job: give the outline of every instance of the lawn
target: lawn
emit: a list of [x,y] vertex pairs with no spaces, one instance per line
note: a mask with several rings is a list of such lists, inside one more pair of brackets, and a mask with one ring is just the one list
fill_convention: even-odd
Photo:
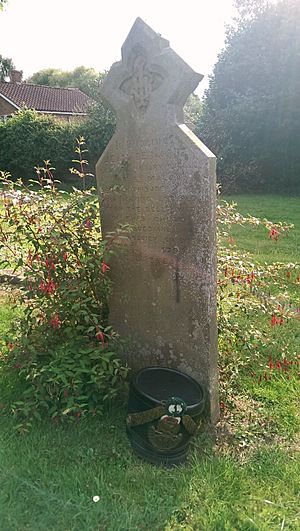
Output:
[[[280,373],[273,380],[260,382],[242,369],[235,390],[238,407],[230,411],[223,411],[220,426],[215,434],[205,429],[194,439],[188,464],[180,468],[166,469],[144,463],[133,455],[125,434],[125,409],[123,404],[117,404],[107,412],[102,420],[85,419],[64,426],[45,421],[36,424],[27,436],[17,436],[13,430],[14,420],[6,413],[0,415],[0,531],[7,531],[179,531],[234,531],[299,530],[300,465],[299,448],[299,378],[295,371],[287,377]],[[243,214],[249,213],[277,221],[283,220],[295,224],[295,228],[287,238],[279,239],[277,243],[269,239],[265,229],[234,228],[233,235],[238,247],[251,253],[255,262],[300,262],[300,198],[257,196],[239,196],[234,198]],[[270,354],[276,356],[276,345],[287,343],[290,351],[296,355],[300,352],[299,322],[295,318],[281,327],[273,327],[264,319],[258,325],[269,330],[273,340],[272,352],[266,350],[257,361],[263,369]],[[9,294],[1,291],[0,306],[0,333],[4,334],[13,316]],[[0,376],[1,408],[13,392],[12,383]],[[299,286],[292,284],[293,298],[299,301]],[[246,318],[240,318],[239,326],[250,326]],[[99,502],[93,502],[93,496],[99,496]]]

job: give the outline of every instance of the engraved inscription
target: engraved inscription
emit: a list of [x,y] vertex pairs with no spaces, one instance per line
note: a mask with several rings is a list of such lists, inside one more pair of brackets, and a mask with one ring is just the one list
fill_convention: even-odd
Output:
[[120,90],[133,97],[136,108],[143,113],[147,110],[150,100],[151,93],[157,89],[161,85],[163,78],[161,74],[150,69],[144,56],[142,53],[138,53],[133,63],[133,70],[131,76],[123,81],[120,87]]

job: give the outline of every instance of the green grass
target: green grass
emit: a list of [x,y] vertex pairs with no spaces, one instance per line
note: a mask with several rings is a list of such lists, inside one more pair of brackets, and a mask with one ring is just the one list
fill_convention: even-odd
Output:
[[[0,531],[193,531],[252,531],[299,530],[300,469],[299,444],[299,380],[295,375],[289,380],[281,376],[260,384],[248,374],[241,371],[238,390],[241,405],[252,415],[248,425],[236,409],[233,421],[241,446],[240,452],[233,451],[226,437],[226,429],[217,433],[217,446],[208,432],[203,431],[194,439],[188,465],[177,469],[165,469],[142,462],[132,454],[125,432],[125,407],[117,404],[102,420],[90,419],[63,426],[46,421],[35,425],[27,436],[17,436],[13,429],[13,418],[0,412]],[[234,228],[238,247],[253,253],[256,261],[300,261],[300,199],[258,196],[234,197],[242,212],[264,217],[277,221],[289,221],[297,226],[287,239],[279,239],[277,244],[269,240],[266,231],[251,230],[249,235],[244,227]],[[292,352],[300,352],[299,320],[273,329],[267,321],[261,320],[257,325],[269,329],[273,339],[272,354],[282,343],[287,343]],[[4,295],[0,300],[0,331],[2,338],[14,314]],[[10,383],[0,373],[0,402],[5,402],[13,391]],[[259,411],[252,411],[249,397],[257,402]],[[240,320],[240,326],[250,326],[246,318]],[[260,363],[270,355],[260,352]],[[299,295],[299,288],[293,286],[295,300]],[[95,504],[92,499],[96,494],[101,498]],[[268,424],[257,424],[260,417]]]
[[[280,529],[284,520],[286,529],[297,529],[300,462],[284,451],[272,446],[256,452],[250,461],[241,467],[233,457],[213,455],[209,449],[202,451],[200,443],[196,441],[189,464],[179,469],[167,470],[143,463],[132,455],[124,431],[124,411],[117,410],[108,415],[102,425],[95,421],[84,422],[77,426],[55,427],[47,424],[37,427],[26,438],[18,438],[13,433],[11,423],[8,419],[2,419],[0,438],[0,519],[2,531],[19,530],[95,531],[102,530],[119,531],[136,530],[140,531],[192,529],[197,530],[267,530]],[[95,504],[91,498],[98,494],[101,500]]]
[[232,231],[232,236],[236,239],[239,248],[252,254],[253,257],[256,262],[265,262],[269,263],[276,262],[296,262],[300,263],[300,197],[293,197],[262,195],[257,195],[243,196],[237,195],[235,196],[226,196],[225,199],[230,202],[233,201],[238,204],[238,211],[245,215],[249,214],[263,219],[266,218],[275,223],[282,221],[294,224],[295,228],[291,231],[287,237],[280,237],[278,243],[272,240],[268,236],[268,231],[262,227],[250,229],[246,226],[235,226]]

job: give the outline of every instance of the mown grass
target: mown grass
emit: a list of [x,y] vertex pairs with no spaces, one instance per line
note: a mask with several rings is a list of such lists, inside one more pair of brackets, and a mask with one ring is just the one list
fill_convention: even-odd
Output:
[[279,238],[278,244],[269,238],[267,231],[264,227],[252,228],[250,231],[248,226],[233,226],[232,235],[236,240],[239,248],[250,253],[256,262],[260,263],[285,262],[283,263],[296,262],[300,263],[300,197],[275,196],[265,195],[252,195],[246,196],[237,195],[225,197],[227,201],[238,203],[238,211],[245,215],[249,214],[263,219],[266,218],[275,223],[282,221],[294,224],[295,228],[291,231],[287,237]]
[[[299,445],[299,380],[294,372],[290,379],[280,373],[270,381],[260,381],[241,369],[237,386],[240,404],[232,415],[236,438],[241,444],[233,452],[224,421],[215,445],[214,435],[205,429],[194,440],[188,464],[182,468],[166,469],[144,463],[133,455],[125,434],[125,407],[120,404],[106,412],[103,420],[87,419],[64,426],[45,421],[35,425],[27,436],[17,436],[13,430],[14,420],[6,413],[0,413],[0,531],[7,531],[132,531],[235,531],[299,530],[300,468]],[[234,228],[234,236],[239,247],[252,253],[257,261],[300,261],[299,237],[300,233],[300,199],[257,197],[235,197],[242,212],[269,218],[275,221],[285,220],[296,224],[288,239],[279,239],[278,243],[269,240],[266,233],[240,227]],[[268,330],[272,337],[271,351],[261,352],[253,361],[253,368],[263,372],[270,352],[275,357],[283,343],[287,343],[291,352],[299,353],[299,321],[291,321],[280,327],[271,327],[267,319],[260,319],[255,325]],[[0,331],[2,336],[9,327],[13,313],[5,292],[0,299]],[[11,381],[5,380],[3,374],[0,378],[0,402],[5,404],[13,390]],[[248,318],[240,318],[239,326],[250,326]],[[297,285],[292,285],[295,300],[299,295]],[[242,406],[250,416],[246,424],[242,411]],[[250,398],[260,411],[251,410]],[[92,499],[96,494],[101,498],[96,504]],[[264,419],[265,425],[258,422],[259,417]]]

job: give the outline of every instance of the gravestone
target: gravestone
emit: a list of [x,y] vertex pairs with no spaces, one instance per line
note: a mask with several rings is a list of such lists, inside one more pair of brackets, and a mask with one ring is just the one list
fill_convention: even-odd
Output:
[[122,48],[122,61],[113,64],[103,85],[102,95],[115,111],[117,118],[115,134],[98,162],[96,170],[98,188],[104,190],[116,186],[117,191],[109,193],[101,206],[101,222],[104,236],[114,230],[121,224],[129,224],[133,230],[125,249],[111,261],[113,292],[110,302],[110,323],[115,331],[128,341],[125,355],[129,365],[135,369],[156,365],[177,368],[198,380],[206,388],[209,419],[213,422],[218,418],[218,395],[216,299],[215,182],[215,157],[206,147],[183,123],[183,106],[189,94],[193,92],[203,76],[194,72],[170,47],[168,42],[138,18],[135,22]]

